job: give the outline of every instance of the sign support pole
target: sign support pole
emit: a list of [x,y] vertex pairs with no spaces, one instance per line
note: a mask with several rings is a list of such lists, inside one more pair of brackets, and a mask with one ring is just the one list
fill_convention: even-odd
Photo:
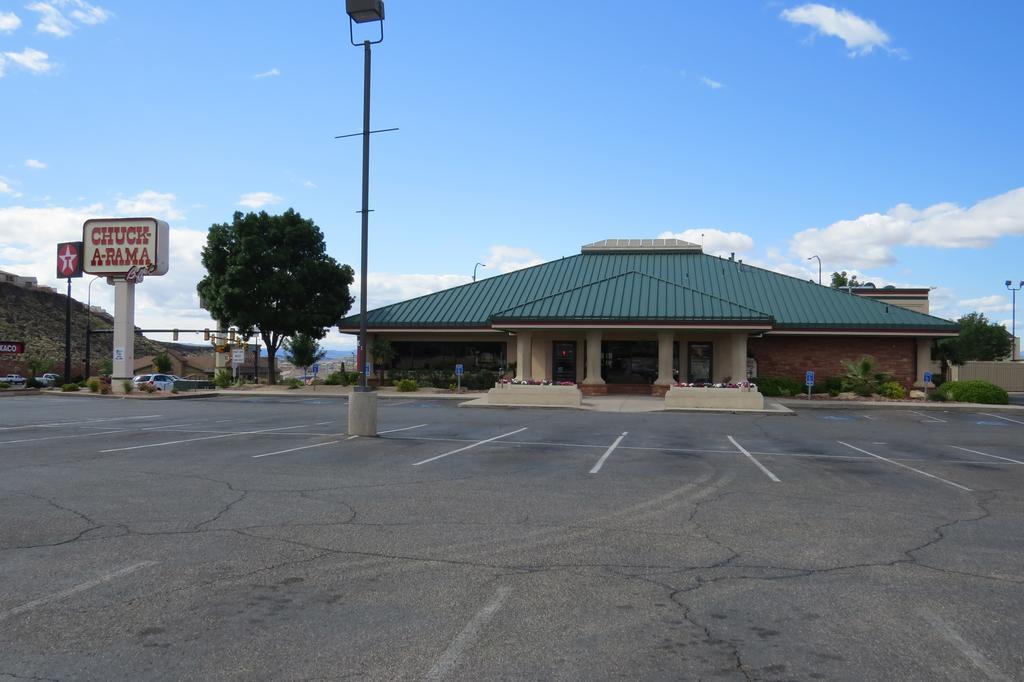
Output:
[[65,352],[64,375],[64,383],[70,382],[71,364],[71,313],[72,309],[71,300],[71,278],[67,277],[67,284],[66,316],[65,325]]
[[120,279],[114,281],[115,307],[113,341],[112,385],[116,391],[122,384],[122,380],[129,379],[133,376],[134,368],[134,324],[135,302],[135,283]]

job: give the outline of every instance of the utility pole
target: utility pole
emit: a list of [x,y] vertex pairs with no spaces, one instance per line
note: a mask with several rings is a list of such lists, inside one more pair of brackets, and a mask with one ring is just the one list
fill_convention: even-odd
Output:
[[64,383],[70,382],[71,364],[71,312],[72,308],[71,287],[71,278],[67,277],[67,284],[66,315],[65,342]]

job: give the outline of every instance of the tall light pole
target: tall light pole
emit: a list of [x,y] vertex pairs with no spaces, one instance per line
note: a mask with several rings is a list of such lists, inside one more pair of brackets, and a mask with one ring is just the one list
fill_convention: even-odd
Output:
[[488,267],[483,263],[477,262],[474,267],[473,275],[472,280],[473,278],[473,282],[475,282],[477,277],[477,267]]
[[806,259],[808,260],[817,259],[818,263],[818,276],[819,274],[818,281],[819,285],[823,284],[822,283],[822,266],[820,257],[818,255],[814,255]]
[[[95,276],[89,283],[87,289],[87,309],[86,314],[87,322],[86,327],[85,350],[85,375],[87,381],[90,378],[91,364],[91,317],[92,313],[91,306],[91,287],[94,282],[103,276]],[[64,383],[68,383],[71,379],[65,376]]]
[[364,51],[364,68],[362,186],[361,227],[360,306],[360,326],[357,351],[359,382],[349,401],[348,430],[349,435],[377,436],[377,421],[376,394],[370,392],[368,384],[367,351],[367,301],[369,178],[371,61],[371,45],[382,42],[383,35],[384,6],[382,0],[346,0],[346,11],[350,19],[350,41],[354,47],[360,45],[354,40],[353,25],[379,21],[380,37],[375,41],[364,40],[362,44]]
[[1024,281],[1020,281],[1017,287],[1012,287],[1012,280],[1006,280],[1005,284],[1007,289],[1012,292],[1012,318],[1011,341],[1011,360],[1016,360],[1018,355],[1016,345],[1015,322],[1015,302],[1016,292],[1024,288]]

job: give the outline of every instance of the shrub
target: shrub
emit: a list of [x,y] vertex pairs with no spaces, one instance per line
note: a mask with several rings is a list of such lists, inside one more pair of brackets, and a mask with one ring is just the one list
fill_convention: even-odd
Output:
[[847,390],[853,391],[862,396],[869,396],[877,392],[881,385],[889,381],[890,374],[875,371],[875,359],[869,355],[865,355],[855,362],[841,361],[846,373],[842,380],[843,387]]
[[295,377],[286,379],[284,383],[288,389],[297,389],[303,386],[303,382]]
[[493,388],[499,377],[497,373],[489,370],[482,370],[474,372],[467,373],[462,376],[462,386],[470,390],[484,390]]
[[134,383],[130,380],[127,379],[122,381],[122,386],[124,393],[129,394],[133,392],[135,387]]
[[937,390],[928,393],[927,396],[929,401],[944,402],[948,400],[945,394]]
[[881,385],[879,389],[879,394],[885,398],[894,399],[901,399],[905,398],[905,388],[899,383],[892,380]]
[[147,383],[141,385],[141,390],[148,394],[152,394],[157,391],[156,387]]
[[323,381],[324,385],[343,385],[344,379],[342,372],[331,372]]
[[100,385],[99,391],[101,395],[108,395],[112,393],[112,389],[109,383],[104,383]]
[[222,389],[230,387],[233,383],[233,379],[230,372],[225,369],[219,369],[216,373],[213,381],[216,387]]
[[0,390],[6,390],[10,388],[10,384],[6,382],[0,382]]
[[767,397],[783,397],[796,395],[804,391],[804,387],[794,379],[786,378],[761,377],[751,381],[757,385],[760,393]]
[[1009,404],[1008,393],[1003,389],[989,382],[981,380],[971,380],[969,381],[951,381],[943,383],[934,393],[943,395],[945,399],[960,402],[965,402],[985,404]]
[[45,386],[41,382],[34,378],[29,378],[26,383],[26,388],[42,388]]
[[419,389],[418,383],[412,379],[401,379],[393,382],[398,392],[413,392]]
[[825,380],[824,385],[826,392],[832,397],[837,397],[841,391],[842,393],[843,381],[842,377],[827,377]]
[[86,383],[87,386],[90,392],[95,393],[99,392],[100,388],[100,382],[98,378],[90,378]]
[[73,383],[66,383],[61,388],[62,392],[77,392],[80,388],[79,384]]

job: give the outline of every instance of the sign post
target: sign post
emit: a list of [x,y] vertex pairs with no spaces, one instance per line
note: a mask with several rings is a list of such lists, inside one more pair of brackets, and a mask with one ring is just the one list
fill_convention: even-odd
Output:
[[464,364],[456,364],[455,368],[455,372],[457,379],[457,393],[461,393],[461,377],[464,372]]
[[89,219],[84,222],[81,260],[84,271],[89,274],[106,276],[108,282],[114,285],[115,311],[114,317],[112,386],[117,390],[122,384],[121,380],[130,379],[134,372],[134,328],[135,286],[146,277],[167,274],[169,263],[169,225],[164,221],[146,217],[142,218],[119,218]]
[[72,278],[80,278],[82,274],[82,242],[66,242],[57,244],[57,278],[67,278],[67,289],[65,331],[65,350],[64,381],[69,383],[71,370],[71,283]]
[[812,389],[815,383],[815,372],[812,370],[808,370],[805,375],[805,383],[807,388],[808,399],[811,399]]
[[923,374],[924,391],[926,401],[928,398],[928,390],[929,386],[932,382],[933,376],[932,372],[926,370]]

